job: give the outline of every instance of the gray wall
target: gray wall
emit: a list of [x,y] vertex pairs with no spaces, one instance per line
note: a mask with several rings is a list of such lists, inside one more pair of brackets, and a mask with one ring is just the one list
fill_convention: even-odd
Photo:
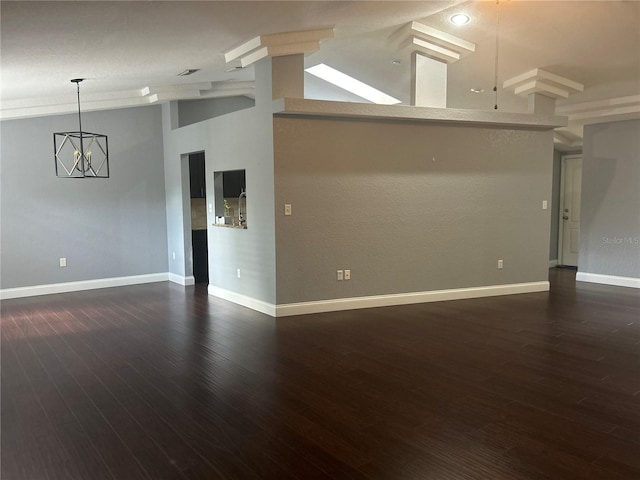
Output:
[[640,119],[606,124],[588,125],[584,128],[580,243],[579,270],[585,273],[593,273],[626,277],[640,278]]
[[255,104],[255,100],[242,96],[237,97],[217,98],[194,100],[186,100],[178,101],[178,122],[180,127],[186,126],[240,110],[253,107]]
[[[274,120],[277,269],[277,304],[326,299],[541,281],[548,280],[550,210],[542,210],[542,200],[551,200],[553,145],[553,132],[446,126],[419,124],[280,117]],[[352,269],[352,281],[336,282],[336,269]],[[292,203],[293,216],[285,218],[281,211],[284,203]],[[504,271],[497,270],[497,259],[504,259]]]
[[[65,179],[55,177],[52,133],[78,129],[76,114],[1,122],[1,172],[1,288],[8,288],[163,272],[167,272],[167,253],[162,129],[160,106],[83,113],[83,129],[108,135],[111,179]],[[59,257],[67,257],[67,268],[59,268]]]
[[[184,276],[192,276],[189,207],[188,168],[186,164],[186,153],[205,151],[207,191],[207,204],[212,204],[215,213],[213,171],[246,169],[248,229],[240,230],[211,226],[215,221],[214,213],[208,213],[209,269],[209,285],[269,303],[275,303],[275,249],[273,179],[273,141],[272,132],[270,59],[256,63],[256,106],[177,129],[177,107],[175,103],[163,105],[163,118],[167,203],[167,219],[170,272]],[[241,269],[241,278],[237,278],[236,270]],[[176,260],[172,259],[172,252],[176,252]]]

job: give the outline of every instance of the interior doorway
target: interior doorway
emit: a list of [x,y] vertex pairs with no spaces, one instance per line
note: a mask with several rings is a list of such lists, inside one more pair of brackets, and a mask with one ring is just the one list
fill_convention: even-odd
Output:
[[206,185],[205,160],[205,152],[189,153],[189,171],[191,206],[191,222],[192,254],[193,275],[196,284],[208,284],[209,279],[208,272],[208,249],[207,226]]
[[559,236],[558,241],[558,261],[559,265],[565,266],[578,267],[578,263],[580,236],[580,215],[581,193],[582,161],[582,155],[567,155],[562,157],[561,163],[559,228],[558,229]]

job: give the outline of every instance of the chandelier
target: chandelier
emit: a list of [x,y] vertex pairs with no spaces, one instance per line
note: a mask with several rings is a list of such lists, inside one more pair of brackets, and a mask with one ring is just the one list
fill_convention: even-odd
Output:
[[82,126],[80,106],[80,84],[84,79],[80,78],[70,80],[77,86],[78,117],[79,127],[77,131],[54,133],[54,155],[56,176],[62,178],[109,178],[108,142],[106,135],[86,132],[82,131]]

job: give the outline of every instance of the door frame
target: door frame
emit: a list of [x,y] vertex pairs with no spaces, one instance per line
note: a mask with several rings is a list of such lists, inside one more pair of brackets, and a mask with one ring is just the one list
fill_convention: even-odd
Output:
[[561,155],[560,188],[560,192],[558,210],[558,266],[564,265],[563,256],[563,231],[564,222],[563,218],[565,185],[566,165],[566,160],[575,159],[582,159],[583,157],[582,153],[578,154]]

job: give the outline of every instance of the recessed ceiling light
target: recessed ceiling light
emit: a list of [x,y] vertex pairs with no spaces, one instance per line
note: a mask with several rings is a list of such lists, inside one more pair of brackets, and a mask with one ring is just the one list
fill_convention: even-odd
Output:
[[456,25],[465,25],[470,22],[470,18],[469,16],[465,14],[460,13],[452,16],[450,18],[451,23],[455,24]]
[[477,94],[483,93],[485,90],[482,88],[471,88],[470,91]]
[[372,103],[390,105],[401,103],[401,101],[382,92],[352,77],[324,64],[319,64],[315,66],[305,69],[305,71],[330,83],[372,102]]
[[400,65],[402,63],[401,60],[398,59],[394,59],[391,63],[394,65]]

